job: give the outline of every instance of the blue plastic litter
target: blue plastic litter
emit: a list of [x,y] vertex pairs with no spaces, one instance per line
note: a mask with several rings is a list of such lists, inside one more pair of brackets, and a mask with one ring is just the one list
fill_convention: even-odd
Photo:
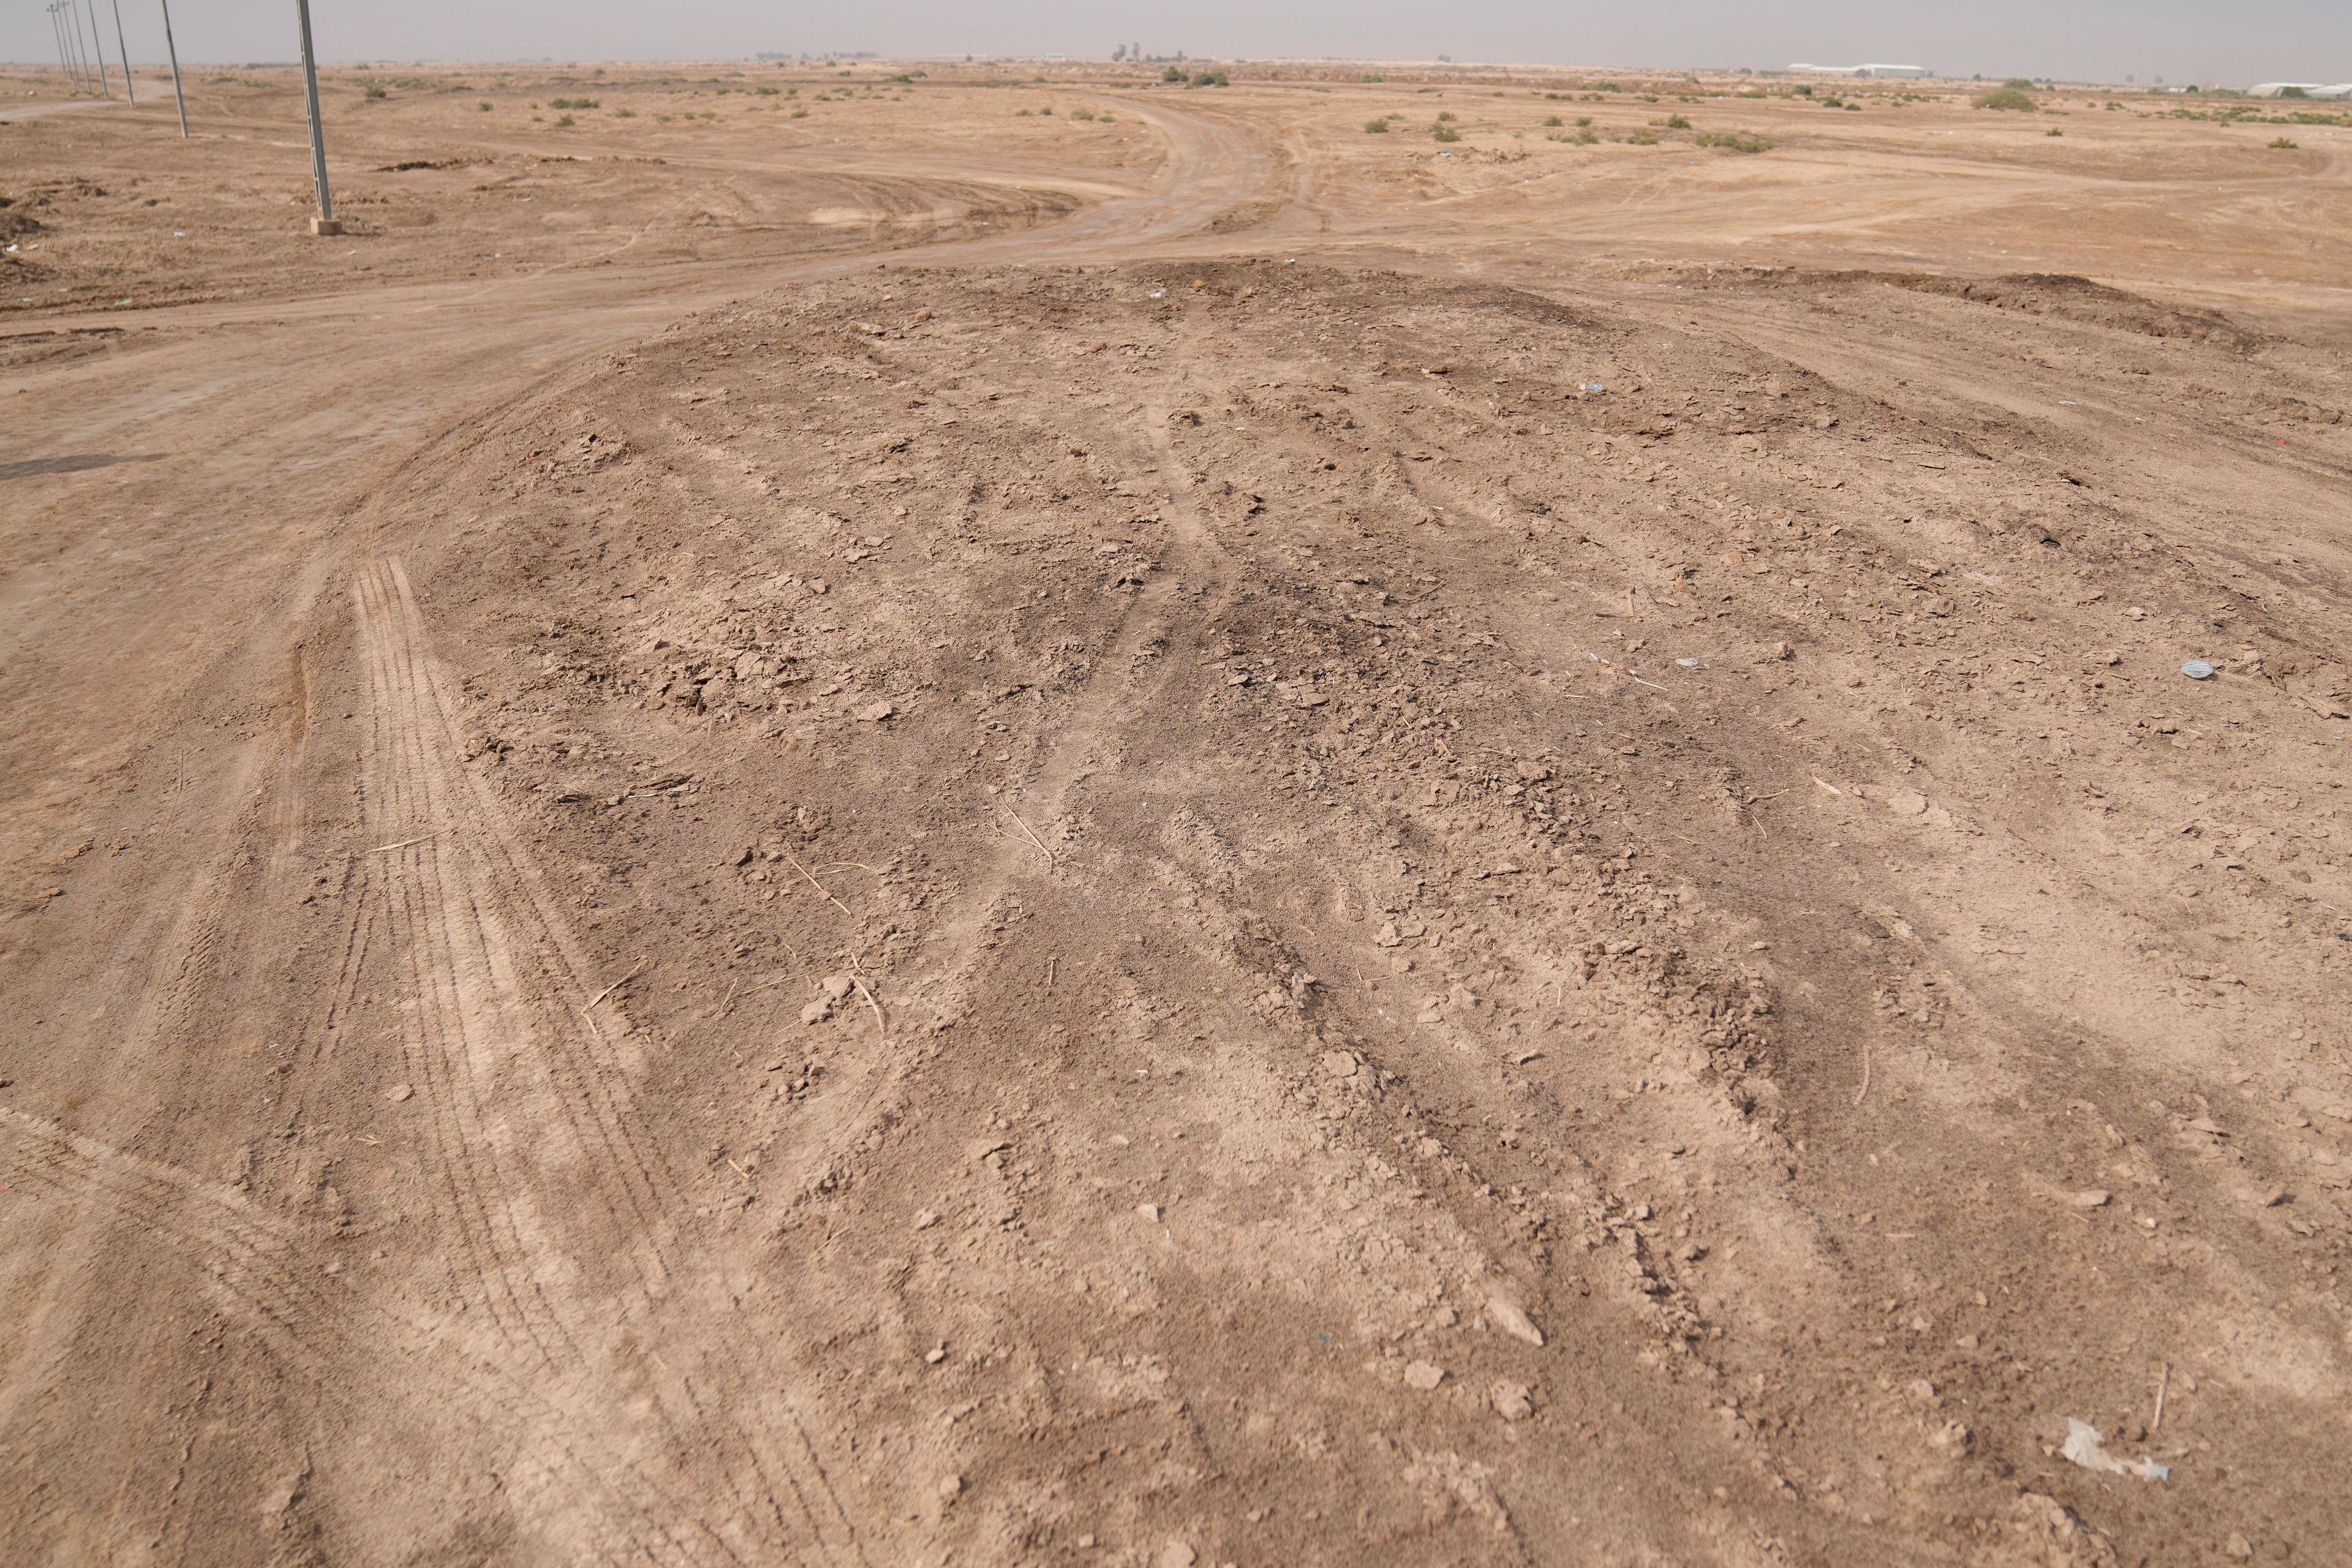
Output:
[[2202,680],[2210,679],[2215,674],[2215,667],[2209,662],[2202,660],[2189,660],[2181,664],[2181,672],[2192,679]]

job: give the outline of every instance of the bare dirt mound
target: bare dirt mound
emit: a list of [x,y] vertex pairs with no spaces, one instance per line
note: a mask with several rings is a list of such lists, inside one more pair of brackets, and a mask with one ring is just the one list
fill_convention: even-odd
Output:
[[[181,1538],[298,1558],[866,1562],[2102,1563],[2342,1553],[2346,1080],[2337,1049],[2348,941],[2335,547],[2282,556],[2210,503],[2259,460],[2282,514],[2324,491],[2336,426],[2159,454],[2117,426],[1876,379],[1695,329],[1689,312],[1267,262],[959,273],[890,268],[698,317],[461,427],[392,473],[342,531],[366,558],[295,662],[304,727],[238,825],[249,842],[188,914],[179,1027],[213,971],[283,976],[172,1089],[172,1105],[262,1106],[274,1133],[231,1151],[180,1113],[132,1154],[84,1138],[37,1081],[0,1126],[11,1184],[49,1201],[26,1246],[84,1236],[43,1289],[143,1293],[142,1321],[201,1328],[81,1364],[145,1366],[239,1438],[138,1460],[189,1468]],[[115,1509],[53,1417],[21,1422],[21,1462],[59,1521]],[[2066,322],[2071,378],[2151,352],[2129,329]],[[2064,1458],[2074,1419],[2165,1482]],[[2227,344],[2197,344],[2194,374],[2246,374]]]
[[[394,901],[414,874],[451,909],[506,910],[448,1016],[545,1015],[515,1048],[572,1113],[572,1147],[503,1153],[479,1184],[584,1263],[577,1280],[540,1280],[553,1341],[518,1306],[513,1375],[618,1358],[640,1299],[710,1428],[714,1489],[671,1503],[721,1534],[784,1386],[824,1506],[770,1525],[780,1541],[833,1529],[879,1562],[934,1541],[996,1560],[1109,1548],[1174,1561],[1551,1561],[1571,1552],[1734,1561],[2103,1562],[2138,1541],[2326,1539],[2315,1505],[2342,1435],[2211,1490],[2098,1477],[2055,1456],[2073,1416],[2183,1473],[2344,1390],[2327,1310],[2290,1291],[2327,1256],[2305,1240],[2341,1183],[2283,1183],[2299,1155],[2187,1089],[2203,1021],[2146,1023],[2136,973],[2201,992],[2217,935],[2098,866],[2130,822],[2178,832],[2179,736],[2126,692],[2147,657],[2087,624],[2107,598],[2157,604],[2194,572],[2047,461],[2045,431],[1996,411],[1938,425],[1759,352],[1519,292],[1261,264],[966,276],[895,272],[698,319],[421,459],[380,515],[421,517],[378,540],[416,585],[406,659],[450,669],[421,697],[447,716],[438,775],[478,817],[488,869],[370,868]],[[2105,761],[2089,823],[1995,731],[2057,712]],[[2224,664],[2222,700],[2309,726],[2273,654]],[[2243,913],[2336,935],[2280,865]],[[465,1100],[425,1098],[388,1136],[469,1141]],[[2287,1047],[2265,1091],[2323,1099],[2344,1089]],[[582,1033],[559,1003],[599,975],[626,1009]],[[663,1294],[606,1265],[676,1229],[639,1267],[711,1282]],[[418,1269],[449,1237],[413,1218],[382,1244]],[[2228,973],[2292,1003],[2295,958]]]

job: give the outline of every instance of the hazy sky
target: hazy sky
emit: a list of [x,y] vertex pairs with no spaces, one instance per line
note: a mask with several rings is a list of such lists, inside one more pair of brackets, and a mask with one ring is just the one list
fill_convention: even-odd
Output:
[[[890,55],[1057,54],[1100,58],[1120,42],[1140,41],[1149,52],[1222,56],[1476,60],[1600,65],[1782,66],[1793,61],[1918,63],[1949,75],[2021,75],[2244,84],[2261,80],[2352,81],[2352,0],[1635,0],[1630,4],[1570,5],[1523,0],[1195,0],[1184,6],[1123,7],[1096,0],[882,0],[862,5],[792,6],[730,0],[312,0],[318,47],[324,59],[656,59],[740,58],[762,50],[868,50]],[[296,57],[295,0],[178,0],[173,18],[184,62],[285,60]],[[56,53],[44,0],[0,0],[0,59],[54,62]],[[163,42],[157,0],[79,0],[98,9],[110,58],[115,54],[112,5],[119,3],[133,59],[161,60]]]

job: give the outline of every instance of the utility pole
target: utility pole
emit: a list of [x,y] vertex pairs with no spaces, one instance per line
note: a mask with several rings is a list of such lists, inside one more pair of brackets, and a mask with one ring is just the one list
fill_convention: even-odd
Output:
[[72,91],[78,95],[86,91],[87,82],[81,65],[79,49],[75,46],[72,33],[65,20],[65,0],[54,0],[50,9],[65,59]]
[[91,78],[79,31],[79,17],[78,10],[74,9],[73,0],[67,0],[62,18],[78,68],[80,90],[86,92]]
[[179,69],[168,8],[168,0],[161,0],[169,56],[172,68],[175,100],[177,105],[180,127],[184,140],[189,137]]
[[343,229],[333,215],[325,155],[308,0],[297,0],[316,195],[320,210],[311,222],[313,235],[340,235]]
[[89,18],[90,36],[103,96],[110,100],[111,91],[102,51],[102,39],[99,32],[94,5]]
[[47,9],[53,24],[53,40],[59,52],[61,67],[68,78],[68,91],[79,91],[78,80],[73,70],[72,65],[65,50],[64,35],[58,18],[58,0],[53,0]]
[[118,34],[118,52],[122,63],[125,76],[127,99],[131,106],[135,107],[135,91],[131,80],[131,74],[120,12],[120,0],[111,0]]

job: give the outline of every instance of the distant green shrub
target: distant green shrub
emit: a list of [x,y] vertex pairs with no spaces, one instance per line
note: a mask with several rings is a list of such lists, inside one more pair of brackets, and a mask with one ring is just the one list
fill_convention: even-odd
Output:
[[2034,111],[2039,104],[2029,93],[2018,88],[2005,86],[1984,92],[1973,100],[1978,109],[2008,111]]
[[1678,130],[1691,130],[1691,122],[1683,115],[1677,113],[1669,116],[1664,122],[1665,128]]
[[1741,153],[1759,153],[1771,150],[1775,143],[1754,134],[1743,132],[1699,133],[1695,139],[1696,146],[1717,147]]
[[1433,127],[1433,139],[1441,143],[1456,142],[1461,140],[1460,134],[1451,124],[1438,123]]
[[1363,128],[1366,133],[1379,134],[1390,132],[1390,121],[1385,118],[1376,117],[1366,121]]

